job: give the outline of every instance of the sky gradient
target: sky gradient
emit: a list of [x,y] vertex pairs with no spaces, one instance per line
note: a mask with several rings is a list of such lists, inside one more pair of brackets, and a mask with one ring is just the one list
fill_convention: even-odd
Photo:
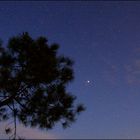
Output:
[[[77,96],[77,103],[82,102],[86,107],[86,111],[79,116],[76,122],[68,129],[64,130],[58,125],[52,130],[47,132],[43,131],[28,129],[28,132],[20,126],[19,127],[19,131],[26,132],[22,135],[32,138],[70,138],[68,139],[77,138],[89,138],[95,139],[100,138],[132,138],[130,139],[140,138],[139,129],[140,131],[140,2],[136,1],[98,1],[71,1],[67,2],[63,1],[59,2],[54,1],[30,2],[25,1],[20,2],[16,1],[10,2],[6,2],[0,1],[0,37],[5,45],[10,37],[26,31],[34,38],[41,36],[47,37],[50,44],[55,42],[60,45],[59,53],[71,57],[75,62],[74,66],[75,76],[75,80],[69,85],[68,90]],[[4,125],[3,122],[0,126],[0,138],[6,138],[2,129]]]

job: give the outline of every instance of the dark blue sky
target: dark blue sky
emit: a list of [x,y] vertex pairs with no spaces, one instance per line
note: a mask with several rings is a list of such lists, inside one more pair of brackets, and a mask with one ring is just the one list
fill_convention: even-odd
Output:
[[[91,1],[66,1],[56,2],[46,1],[38,2],[40,1],[21,2],[17,1],[9,2],[4,2],[0,1],[0,37],[4,42],[5,45],[9,38],[25,31],[29,32],[32,37],[36,38],[41,35],[46,36],[48,39],[50,44],[55,42],[60,45],[59,53],[64,54],[72,58],[75,62],[74,68],[75,74],[75,81],[69,85],[68,90],[70,91],[78,97],[77,102],[81,102],[85,104],[87,110],[80,115],[76,123],[64,131],[59,125],[54,129],[47,132],[47,135],[44,133],[37,130],[25,130],[24,134],[30,138],[48,138],[46,137],[53,138],[140,138],[140,85],[140,9],[140,2],[136,1]],[[1,137],[5,137],[2,133],[2,126],[1,124],[0,133]],[[21,126],[19,130],[23,132]]]

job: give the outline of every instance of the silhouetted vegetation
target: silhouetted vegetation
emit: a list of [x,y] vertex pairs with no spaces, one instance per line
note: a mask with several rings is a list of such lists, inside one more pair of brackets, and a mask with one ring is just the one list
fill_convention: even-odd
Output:
[[[60,45],[56,44],[48,45],[48,40],[44,37],[40,37],[35,40],[30,37],[28,33],[22,33],[24,34],[11,38],[9,41],[7,47],[2,47],[2,42],[0,45],[0,119],[5,120],[13,118],[14,127],[14,131],[11,138],[16,139],[17,137],[16,130],[16,126],[17,118],[23,125],[28,126],[35,127],[43,129],[50,129],[54,127],[57,122],[60,122],[64,128],[68,127],[70,124],[76,120],[76,115],[85,109],[81,104],[74,106],[74,101],[76,97],[65,90],[68,83],[72,81],[74,77],[72,68],[73,62],[70,58],[63,56],[58,56],[57,52]],[[4,129],[7,134],[11,133],[11,129],[8,127]]]

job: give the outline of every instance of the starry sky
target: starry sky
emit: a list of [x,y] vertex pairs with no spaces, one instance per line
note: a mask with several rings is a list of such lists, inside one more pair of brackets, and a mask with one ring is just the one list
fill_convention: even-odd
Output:
[[[77,103],[82,102],[86,107],[86,111],[82,113],[71,127],[65,130],[58,124],[54,129],[47,132],[29,128],[25,129],[20,124],[18,131],[28,138],[55,138],[59,139],[68,138],[70,139],[75,138],[103,139],[108,138],[140,138],[140,85],[140,8],[140,1],[62,1],[56,2],[58,1],[20,1],[22,2],[16,1],[0,1],[0,38],[3,40],[3,44],[6,45],[9,38],[26,31],[34,38],[41,36],[44,36],[48,38],[50,44],[55,42],[60,45],[59,54],[63,54],[72,58],[75,62],[74,66],[75,76],[75,80],[68,86],[68,90],[77,96]],[[0,138],[6,138],[3,132],[4,123],[0,123]]]

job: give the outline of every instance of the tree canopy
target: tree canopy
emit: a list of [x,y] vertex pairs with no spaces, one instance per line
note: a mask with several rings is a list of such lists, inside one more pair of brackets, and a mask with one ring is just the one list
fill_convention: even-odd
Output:
[[[16,138],[16,124],[17,120],[26,126],[36,127],[43,129],[50,129],[54,127],[57,122],[60,122],[64,128],[68,127],[71,123],[75,121],[78,114],[85,109],[82,104],[75,105],[73,101],[77,98],[66,90],[66,88],[69,82],[70,82],[74,79],[73,68],[73,61],[69,58],[62,55],[58,55],[59,44],[55,44],[49,45],[46,38],[41,36],[36,39],[32,39],[29,34],[26,32],[22,34],[14,37],[9,40],[7,47],[2,47],[2,43],[0,43],[0,119],[5,120],[9,119],[13,117],[15,129],[14,130],[13,138]],[[5,128],[6,133],[10,133],[10,128]]]

